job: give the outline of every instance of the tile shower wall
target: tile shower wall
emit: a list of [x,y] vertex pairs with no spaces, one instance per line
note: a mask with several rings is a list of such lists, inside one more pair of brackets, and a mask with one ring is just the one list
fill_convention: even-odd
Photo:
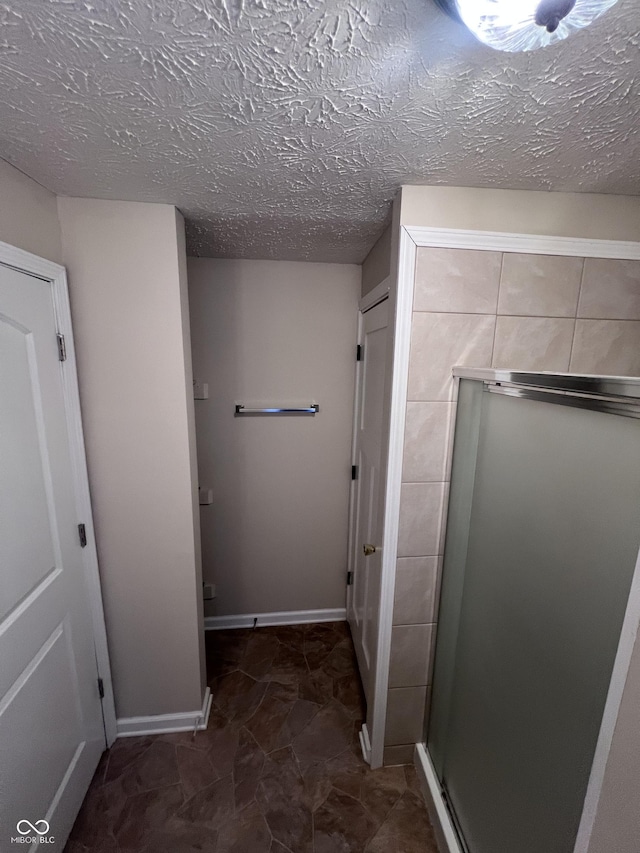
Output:
[[429,698],[437,610],[438,582],[441,565],[455,406],[455,392],[451,372],[453,365],[628,375],[640,375],[640,262],[433,248],[420,248],[417,255],[404,446],[403,476],[387,714],[385,764],[412,760],[413,744],[422,737],[423,721]]

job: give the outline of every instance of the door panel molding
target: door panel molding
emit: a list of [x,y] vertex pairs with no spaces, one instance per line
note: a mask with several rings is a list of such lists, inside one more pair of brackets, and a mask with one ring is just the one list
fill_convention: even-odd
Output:
[[69,441],[76,513],[79,522],[85,524],[87,544],[82,550],[83,568],[87,586],[92,619],[93,634],[98,673],[104,684],[103,712],[107,745],[111,746],[117,735],[116,717],[97,555],[93,523],[77,377],[76,362],[68,288],[65,268],[55,263],[0,241],[0,264],[51,283],[54,311],[58,330],[64,337],[66,345],[66,360],[59,363]]
[[54,629],[13,684],[8,689],[0,701],[0,720],[4,713],[11,705],[36,672],[49,653],[63,635],[65,627],[64,623],[60,623]]

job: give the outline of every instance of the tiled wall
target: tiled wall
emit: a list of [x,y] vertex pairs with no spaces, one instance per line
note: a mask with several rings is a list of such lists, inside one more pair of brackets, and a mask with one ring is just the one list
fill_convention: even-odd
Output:
[[629,375],[640,375],[640,262],[420,247],[417,259],[410,357],[397,566],[384,763],[411,761],[412,745],[421,738],[431,676],[433,640],[435,636],[437,591],[443,544],[453,422],[455,415],[454,386],[450,371],[454,365]]

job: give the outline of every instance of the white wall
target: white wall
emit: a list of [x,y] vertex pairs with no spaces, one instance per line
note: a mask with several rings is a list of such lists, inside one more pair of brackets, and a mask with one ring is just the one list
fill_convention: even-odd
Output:
[[9,244],[57,263],[62,263],[62,253],[60,229],[57,212],[56,196],[3,160],[0,160],[0,240]]
[[184,275],[184,222],[173,206],[70,198],[58,199],[65,262],[68,271],[78,362],[80,389],[97,543],[118,718],[193,711],[201,707],[204,685],[200,568],[198,564],[198,531],[194,527],[195,484],[192,479],[194,432],[188,345],[186,279]]
[[[214,489],[214,504],[201,507],[204,578],[216,584],[218,597],[211,612],[219,615],[345,607],[345,600],[352,427],[360,270],[359,266],[289,262],[189,259],[189,273],[194,375],[209,384],[209,400],[196,402],[200,486]],[[247,404],[320,404],[320,413],[314,417],[233,417],[236,402]]]
[[405,226],[447,228],[630,241],[640,240],[640,197],[583,193],[541,192],[459,187],[424,186],[404,186],[401,190],[401,204],[400,223]]

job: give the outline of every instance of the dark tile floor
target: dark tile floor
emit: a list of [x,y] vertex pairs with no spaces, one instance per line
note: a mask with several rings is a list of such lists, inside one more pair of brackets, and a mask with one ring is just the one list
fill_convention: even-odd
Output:
[[363,719],[363,705],[351,639],[345,622],[207,633],[207,653],[213,702],[208,729],[192,737],[191,733],[118,739],[112,749],[104,755],[73,830],[65,853],[358,853],[436,853],[436,847],[413,767],[392,767],[371,771],[362,759],[357,735]]

